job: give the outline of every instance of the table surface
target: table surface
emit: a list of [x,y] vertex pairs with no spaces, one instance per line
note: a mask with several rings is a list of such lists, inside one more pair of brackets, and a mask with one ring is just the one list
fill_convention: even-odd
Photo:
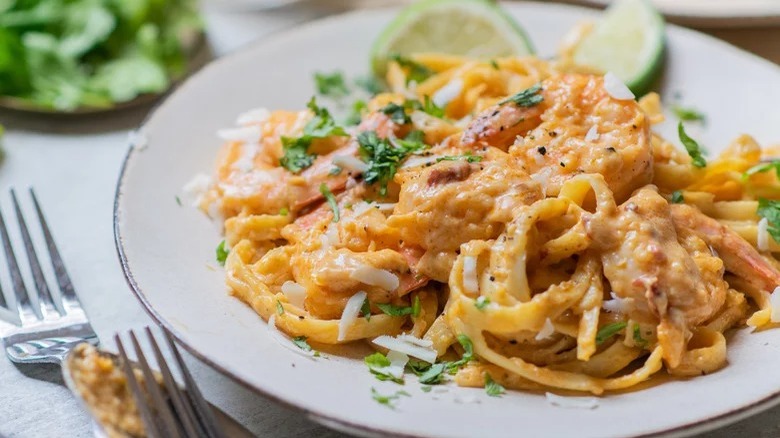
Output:
[[[148,107],[108,115],[74,119],[48,119],[0,112],[0,122],[8,128],[5,139],[6,159],[0,168],[0,205],[5,212],[10,212],[8,187],[24,188],[34,186],[47,214],[74,283],[96,331],[107,348],[113,347],[110,340],[114,333],[132,328],[138,329],[152,323],[128,288],[117,260],[112,231],[112,211],[115,183],[127,146],[128,132],[140,123],[148,111]],[[92,436],[92,430],[88,417],[63,385],[58,368],[53,366],[18,367],[0,357],[0,436],[19,437]],[[339,437],[344,435],[312,423],[299,413],[280,406],[253,393],[188,356],[190,366],[206,397],[259,436],[292,437],[304,436]],[[230,11],[207,5],[205,14],[210,42],[216,55],[222,55],[264,35],[346,8],[345,3],[311,1],[303,8],[286,8],[270,11]],[[780,29],[753,29],[744,31],[728,30],[710,32],[780,64],[780,45],[769,41],[780,41]],[[724,438],[733,436],[770,437],[780,436],[780,406],[735,424],[700,436],[711,438]],[[5,268],[0,270],[0,285],[9,285]]]

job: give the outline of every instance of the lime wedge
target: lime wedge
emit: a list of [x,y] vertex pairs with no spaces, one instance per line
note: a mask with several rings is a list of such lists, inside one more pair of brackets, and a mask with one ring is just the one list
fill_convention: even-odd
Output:
[[646,93],[659,72],[662,65],[665,40],[664,19],[648,0],[616,0],[606,11],[591,33],[587,35],[575,50],[574,59],[576,63],[596,68],[605,72],[611,72],[621,79],[638,96]]
[[421,0],[404,9],[382,32],[372,47],[371,56],[373,70],[378,75],[384,75],[388,58],[393,54],[406,55],[417,53],[431,52],[487,59],[494,57],[531,54],[534,50],[522,27],[506,12],[489,0]]

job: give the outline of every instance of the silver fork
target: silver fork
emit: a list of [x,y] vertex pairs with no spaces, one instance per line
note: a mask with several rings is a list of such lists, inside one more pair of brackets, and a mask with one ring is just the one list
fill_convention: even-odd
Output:
[[31,187],[29,191],[49,254],[59,290],[60,306],[56,306],[49,286],[46,280],[19,202],[13,188],[10,192],[25,251],[30,267],[37,299],[37,306],[33,306],[30,293],[23,279],[6,225],[5,220],[0,209],[0,233],[9,270],[13,292],[10,306],[0,287],[0,309],[5,310],[6,318],[0,318],[0,336],[7,355],[15,363],[61,363],[69,351],[76,345],[82,342],[89,342],[97,346],[98,339],[84,312],[63,262],[34,191]]
[[147,336],[162,376],[163,384],[159,383],[148,363],[135,333],[131,330],[129,335],[135,351],[138,366],[142,371],[144,391],[137,378],[120,337],[116,334],[115,339],[128,385],[133,395],[148,436],[155,437],[197,437],[220,438],[225,436],[212,411],[200,392],[182,358],[170,334],[163,328],[163,336],[183,378],[184,390],[177,384],[151,330],[146,326]]

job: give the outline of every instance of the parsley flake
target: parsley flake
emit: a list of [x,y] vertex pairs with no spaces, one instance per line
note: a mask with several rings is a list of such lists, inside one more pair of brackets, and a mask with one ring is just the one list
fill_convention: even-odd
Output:
[[428,393],[433,389],[433,387],[429,385],[424,385],[426,386],[422,386],[421,389],[423,392]]
[[399,384],[403,384],[403,378],[398,378],[388,373],[385,369],[391,365],[391,361],[386,356],[380,352],[376,352],[364,358],[364,362],[368,367],[370,372],[380,381],[392,381]]
[[333,222],[338,222],[340,218],[340,213],[338,205],[334,195],[325,183],[322,183],[319,188],[320,192],[325,198],[334,215]]
[[488,395],[494,397],[499,397],[506,392],[505,388],[501,385],[493,380],[489,373],[485,373],[485,390]]
[[633,339],[634,343],[638,346],[643,347],[647,345],[647,340],[644,339],[641,334],[641,329],[639,325],[639,324],[634,323],[633,328]]
[[448,161],[457,161],[463,159],[470,163],[482,162],[483,157],[481,156],[472,154],[472,152],[468,151],[462,155],[454,156],[445,156],[437,158],[435,162]]
[[406,113],[405,106],[392,102],[380,109],[380,113],[381,112],[388,116],[393,123],[400,125],[406,124],[411,122],[410,118]]
[[763,198],[759,198],[758,203],[757,214],[761,217],[767,219],[768,223],[767,230],[772,237],[776,242],[780,242],[780,201],[772,200],[768,200]]
[[366,298],[363,303],[360,310],[363,316],[365,317],[366,321],[370,321],[371,316],[371,312],[370,303],[367,298]]
[[279,215],[282,216],[287,216],[289,213],[289,209],[286,207],[282,207],[279,212]]
[[706,118],[704,114],[697,110],[692,108],[687,108],[675,105],[671,108],[676,117],[682,121],[704,121]]
[[391,316],[405,316],[410,315],[414,317],[420,316],[419,315],[421,308],[419,297],[415,296],[412,306],[398,306],[391,304],[386,304],[380,303],[376,304],[379,309],[384,313]]
[[328,174],[332,176],[334,176],[339,175],[342,171],[343,170],[341,167],[337,166],[333,166],[329,171]]
[[596,344],[600,345],[618,333],[626,327],[627,323],[625,321],[621,322],[617,322],[609,324],[599,329],[596,335]]
[[389,395],[383,395],[379,393],[376,389],[372,387],[371,390],[372,398],[376,401],[381,404],[390,407],[392,410],[394,407],[393,403],[397,400],[402,396],[410,397],[411,395],[407,392],[402,390],[398,391],[393,394]]
[[368,75],[366,76],[359,77],[354,80],[355,85],[362,89],[372,96],[376,95],[384,91],[385,88],[381,81],[372,75]]
[[278,300],[276,300],[276,310],[278,314],[279,315],[283,315],[285,312],[284,308],[280,301]]
[[177,196],[179,195],[175,196],[176,203],[181,207],[183,205],[181,200],[179,196]]
[[363,100],[359,99],[352,103],[351,113],[347,117],[345,121],[345,125],[352,126],[357,125],[361,122],[363,113],[367,108],[367,103]]
[[329,74],[319,72],[315,73],[314,78],[317,91],[321,96],[328,96],[336,98],[343,97],[350,93],[342,73],[338,71],[334,72]]
[[490,60],[490,63],[492,67],[496,70],[500,70],[500,67],[497,61],[493,59],[494,60]]
[[368,165],[367,169],[363,174],[364,181],[368,184],[380,183],[379,195],[384,196],[387,194],[387,185],[393,178],[403,160],[409,155],[422,149],[425,147],[424,143],[414,143],[397,141],[398,147],[394,146],[386,139],[380,139],[374,131],[366,131],[358,134],[357,138],[359,145],[361,157]]
[[229,253],[229,250],[225,248],[226,243],[224,240],[217,246],[216,251],[216,259],[219,264],[223,266],[224,266],[227,257]]
[[343,127],[337,125],[330,113],[326,108],[318,106],[313,96],[306,106],[313,112],[314,116],[304,127],[302,136],[297,138],[281,137],[284,154],[280,161],[281,166],[294,173],[298,173],[304,169],[309,167],[314,163],[315,156],[308,153],[308,149],[314,140],[327,138],[333,136],[348,136]]
[[542,89],[541,84],[537,84],[535,85],[512,96],[511,96],[504,100],[499,102],[499,105],[503,105],[507,103],[511,102],[520,107],[531,107],[543,102],[543,97],[540,93]]
[[312,347],[308,344],[306,336],[298,336],[291,339],[294,345],[306,352],[312,351]]
[[419,377],[420,383],[431,385],[438,384],[442,382],[444,378],[444,372],[447,367],[447,363],[444,362],[433,365]]
[[677,190],[672,193],[671,198],[671,202],[677,204],[684,203],[684,198],[682,192],[679,190]]
[[485,296],[479,296],[475,301],[475,307],[480,310],[483,310],[489,303],[490,305],[490,299]]
[[698,143],[686,134],[682,122],[678,122],[678,133],[680,140],[684,146],[689,155],[692,159],[692,163],[694,167],[702,168],[706,166],[706,161],[702,154],[701,149]]
[[762,163],[754,166],[745,171],[742,176],[743,180],[747,179],[754,174],[766,172],[772,170],[774,170],[778,178],[780,178],[780,160],[776,160],[766,163]]
[[419,84],[427,79],[435,73],[434,71],[423,65],[404,56],[398,54],[390,55],[390,60],[395,62],[407,71],[407,83],[414,81]]

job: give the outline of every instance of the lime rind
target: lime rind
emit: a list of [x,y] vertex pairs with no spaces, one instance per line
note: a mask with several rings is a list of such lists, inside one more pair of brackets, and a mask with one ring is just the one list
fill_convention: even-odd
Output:
[[[406,8],[386,27],[373,44],[371,52],[372,67],[376,75],[382,75],[386,72],[387,59],[393,54],[407,55],[412,53],[429,52],[440,52],[455,55],[463,55],[488,58],[492,57],[516,55],[526,55],[534,53],[534,48],[522,27],[506,12],[488,0],[422,0]],[[492,40],[480,40],[474,36],[492,35]]]
[[609,7],[591,33],[587,35],[575,50],[574,59],[576,63],[597,68],[605,72],[610,71],[620,78],[637,95],[642,95],[648,91],[661,69],[663,62],[665,46],[665,24],[664,19],[648,0],[619,0]]

